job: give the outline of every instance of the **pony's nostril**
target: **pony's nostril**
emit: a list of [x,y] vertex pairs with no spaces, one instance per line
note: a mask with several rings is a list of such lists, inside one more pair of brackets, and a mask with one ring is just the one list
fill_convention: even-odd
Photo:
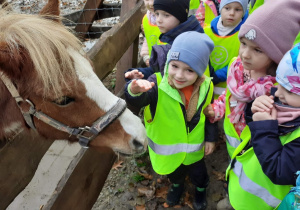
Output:
[[138,141],[134,139],[132,142],[135,149],[138,150],[143,150],[144,148],[143,144],[142,144]]

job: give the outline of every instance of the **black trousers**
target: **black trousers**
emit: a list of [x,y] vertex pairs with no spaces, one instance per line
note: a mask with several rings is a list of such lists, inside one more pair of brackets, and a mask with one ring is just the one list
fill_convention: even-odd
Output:
[[173,172],[172,173],[167,175],[167,176],[172,183],[177,184],[184,184],[186,176],[189,175],[189,177],[192,183],[197,187],[202,188],[206,188],[208,184],[209,180],[205,163],[203,157],[201,160],[190,165],[181,165]]

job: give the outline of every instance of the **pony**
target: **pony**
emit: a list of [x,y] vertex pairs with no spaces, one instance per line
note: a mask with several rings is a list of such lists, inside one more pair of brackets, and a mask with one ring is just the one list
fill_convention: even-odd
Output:
[[78,142],[84,147],[101,147],[106,146],[112,148],[115,152],[126,155],[145,152],[146,146],[146,134],[145,129],[140,119],[127,109],[125,101],[117,97],[107,90],[94,72],[92,63],[83,51],[81,42],[71,31],[63,26],[59,17],[59,0],[49,0],[48,4],[44,7],[38,15],[24,14],[17,14],[5,8],[0,8],[0,130],[0,141],[5,142],[9,141],[25,130],[35,129],[39,135],[51,140],[65,139],[71,142]]

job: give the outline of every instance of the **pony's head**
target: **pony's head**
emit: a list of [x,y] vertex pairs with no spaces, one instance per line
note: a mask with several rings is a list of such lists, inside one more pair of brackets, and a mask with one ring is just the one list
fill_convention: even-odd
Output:
[[[0,73],[3,77],[0,81],[0,139],[9,139],[25,128],[35,127],[39,134],[49,139],[67,139],[73,142],[80,140],[83,145],[87,145],[92,147],[107,146],[120,153],[129,154],[143,151],[145,147],[146,136],[144,127],[139,118],[123,106],[117,107],[120,99],[107,90],[94,72],[92,64],[83,51],[80,41],[54,17],[46,18],[39,15],[15,14],[2,8],[0,12]],[[29,123],[25,121],[22,112],[27,113],[25,117]],[[108,111],[111,115],[105,115]],[[115,114],[117,119],[113,120]]]

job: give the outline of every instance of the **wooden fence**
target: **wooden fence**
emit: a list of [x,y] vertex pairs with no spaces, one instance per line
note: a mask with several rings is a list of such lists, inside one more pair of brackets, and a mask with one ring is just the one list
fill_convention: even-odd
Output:
[[[0,210],[5,209],[65,209],[81,209],[79,210],[91,209],[98,197],[116,157],[112,150],[107,148],[103,148],[96,150],[91,148],[87,149],[72,145],[63,141],[57,141],[53,142],[45,140],[33,133],[27,134],[23,133],[13,140],[5,145],[0,151]],[[134,7],[129,10],[122,18],[120,22],[112,27],[109,31],[103,33],[99,40],[95,45],[88,53],[88,55],[94,63],[96,73],[101,80],[112,71],[120,59],[125,56],[129,56],[137,59],[137,45],[135,43],[139,35],[141,22],[144,15],[142,9],[143,1],[125,0],[123,4],[127,2],[134,3]],[[70,159],[61,169],[55,168],[61,165],[65,154],[73,153],[67,158]],[[44,192],[29,192],[29,190],[37,191],[46,188]],[[54,169],[56,181],[52,183],[53,173]],[[48,154],[52,158],[50,162],[45,156]],[[136,62],[132,58],[131,64],[133,67]],[[59,150],[58,154],[52,155],[55,150]],[[130,46],[135,49],[131,51],[127,51]],[[58,176],[60,170],[64,172]],[[42,159],[43,164],[38,165]],[[31,198],[33,204],[29,203]],[[62,147],[62,142],[66,143]]]

